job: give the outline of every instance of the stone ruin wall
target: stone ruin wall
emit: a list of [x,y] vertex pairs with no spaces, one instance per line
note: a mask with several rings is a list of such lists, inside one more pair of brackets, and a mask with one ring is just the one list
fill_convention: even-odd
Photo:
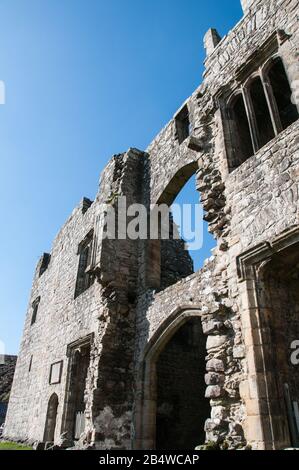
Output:
[[0,403],[8,403],[10,393],[15,369],[17,358],[16,356],[0,355]]
[[152,202],[156,202],[167,185],[181,167],[195,160],[198,161],[197,184],[210,229],[217,239],[217,247],[201,271],[158,293],[148,291],[140,297],[137,318],[137,364],[140,365],[146,345],[155,338],[155,334],[171,314],[175,315],[179,309],[197,309],[202,313],[203,331],[207,336],[207,371],[214,373],[207,376],[207,397],[211,399],[211,420],[206,423],[207,439],[214,441],[225,435],[230,444],[236,445],[245,441],[262,448],[264,437],[259,434],[255,422],[256,409],[250,410],[250,398],[255,394],[254,383],[249,391],[248,369],[243,335],[251,334],[242,323],[242,297],[239,289],[236,259],[240,254],[264,241],[270,241],[288,228],[298,224],[298,168],[299,156],[298,121],[261,149],[252,157],[230,174],[228,168],[222,116],[216,96],[222,88],[235,85],[236,75],[240,67],[247,62],[269,37],[278,30],[286,31],[290,39],[279,46],[279,53],[288,69],[289,78],[295,83],[298,78],[298,71],[294,70],[293,63],[298,60],[298,23],[296,14],[299,6],[299,1],[256,1],[250,15],[244,17],[208,56],[205,65],[204,81],[187,102],[193,127],[193,136],[201,142],[202,150],[193,151],[194,145],[188,141],[178,146],[174,138],[173,121],[166,127],[148,149],[150,156],[150,192]]
[[[6,424],[6,437],[18,440],[43,441],[48,401],[53,392],[57,394],[59,402],[55,442],[60,443],[67,384],[69,359],[66,354],[69,345],[81,338],[93,335],[86,393],[86,430],[82,445],[97,443],[97,448],[130,448],[135,437],[140,389],[140,372],[145,353],[161,332],[164,324],[185,309],[199,312],[207,342],[207,384],[206,397],[211,400],[211,419],[206,422],[207,440],[218,440],[224,436],[232,447],[249,442],[258,448],[263,446],[263,437],[256,433],[256,411],[250,409],[253,384],[249,381],[244,336],[250,333],[242,321],[242,293],[239,288],[236,259],[241,253],[263,241],[271,240],[286,229],[298,223],[298,162],[299,158],[298,121],[230,174],[228,169],[221,99],[222,90],[235,86],[240,67],[252,59],[253,55],[270,36],[283,29],[289,37],[279,45],[279,52],[288,68],[289,78],[294,82],[299,79],[292,65],[298,57],[299,38],[297,13],[299,5],[297,0],[261,0],[254,2],[254,7],[215,48],[215,39],[211,31],[206,38],[207,56],[203,83],[187,101],[193,129],[192,136],[179,146],[176,137],[174,119],[165,127],[144,153],[131,148],[127,153],[114,157],[103,172],[100,189],[93,204],[83,201],[73,213],[54,241],[50,263],[43,275],[39,277],[39,264],[35,275]],[[93,271],[94,281],[90,288],[74,300],[78,258],[78,246],[92,229],[96,235],[104,228],[97,223],[100,204],[108,201],[117,205],[117,195],[126,195],[129,202],[143,202],[148,208],[165,196],[165,189],[174,194],[195,170],[198,188],[210,230],[217,240],[217,247],[200,271],[161,291],[156,284],[159,276],[159,259],[154,248],[144,241],[134,242],[127,240],[105,241],[94,249]],[[49,386],[50,365],[62,359],[63,363],[61,383]],[[37,323],[31,327],[32,304],[37,297],[41,298]]]
[[[91,362],[88,374],[86,399],[87,405],[86,415],[88,441],[96,436],[94,426],[89,426],[89,420],[95,422],[97,410],[96,403],[114,402],[111,395],[122,396],[122,406],[124,398],[115,388],[111,368],[111,361],[113,357],[113,347],[118,350],[118,360],[113,362],[113,367],[120,370],[114,379],[123,388],[131,388],[129,369],[131,365],[127,355],[130,350],[130,338],[133,334],[132,323],[133,310],[129,302],[127,294],[132,284],[136,285],[136,260],[131,258],[129,249],[133,242],[118,240],[118,248],[108,241],[104,250],[100,244],[97,248],[97,260],[103,267],[89,289],[74,299],[76,281],[78,266],[78,247],[87,234],[94,228],[101,206],[114,194],[123,192],[130,198],[130,185],[135,187],[134,181],[140,179],[138,174],[139,168],[140,152],[132,150],[125,154],[115,156],[103,171],[100,184],[100,190],[94,202],[83,199],[54,240],[49,266],[40,277],[41,261],[37,264],[29,305],[15,378],[6,423],[6,436],[15,440],[43,441],[48,402],[51,395],[57,393],[59,401],[55,442],[63,442],[60,431],[62,426],[68,376],[69,358],[66,353],[70,344],[92,335]],[[51,364],[63,360],[61,383],[49,386],[49,375]],[[41,298],[36,323],[31,325],[33,303],[37,297]],[[120,365],[120,349],[125,353],[123,358],[124,364]],[[107,356],[105,346],[106,340],[109,346]],[[119,378],[120,373],[124,377],[123,382]],[[127,177],[126,171],[130,173],[131,179]]]

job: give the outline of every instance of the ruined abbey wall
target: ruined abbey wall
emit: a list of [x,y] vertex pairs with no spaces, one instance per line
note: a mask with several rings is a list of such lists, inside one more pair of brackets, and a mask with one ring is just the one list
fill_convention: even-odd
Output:
[[[88,353],[90,358],[84,393],[85,425],[79,445],[99,448],[155,448],[157,401],[156,365],[158,356],[177,330],[193,317],[200,318],[207,354],[202,359],[205,369],[206,392],[202,399],[209,402],[210,412],[205,423],[206,441],[226,442],[231,448],[248,444],[256,448],[278,448],[291,444],[286,424],[282,424],[281,393],[275,402],[270,399],[274,371],[268,368],[265,359],[265,346],[274,344],[270,305],[263,305],[260,294],[266,284],[261,273],[263,262],[298,244],[299,120],[279,129],[267,143],[254,148],[250,157],[236,163],[233,115],[229,105],[241,90],[247,97],[251,82],[267,69],[270,58],[281,57],[291,88],[299,93],[298,45],[299,41],[298,0],[243,1],[244,17],[222,40],[214,29],[204,37],[207,55],[203,82],[144,153],[135,149],[114,157],[103,172],[99,191],[93,203],[83,200],[55,239],[48,266],[40,276],[41,261],[36,271],[11,398],[5,432],[9,438],[43,442],[50,397],[57,394],[58,403],[54,442],[65,446],[72,441],[72,414],[79,403],[75,389],[76,365]],[[143,203],[150,214],[152,204],[165,203],[169,206],[192,174],[196,174],[197,187],[209,227],[218,244],[200,271],[192,274],[188,255],[170,243],[164,255],[179,267],[173,286],[173,274],[163,262],[163,244],[160,240],[103,240],[102,203],[117,207],[119,195],[126,195],[128,204]],[[89,274],[87,289],[74,299],[81,246],[86,247],[90,237],[92,241],[91,256],[86,270]],[[51,383],[51,366],[60,363],[57,383]],[[250,108],[247,113],[254,131],[259,121]],[[36,323],[31,325],[35,299],[39,299]],[[189,135],[182,140],[180,133],[185,131],[187,109]],[[277,125],[277,110],[274,106],[272,118],[273,126]],[[252,132],[253,146],[258,146],[258,137]],[[287,268],[293,269],[291,257]]]

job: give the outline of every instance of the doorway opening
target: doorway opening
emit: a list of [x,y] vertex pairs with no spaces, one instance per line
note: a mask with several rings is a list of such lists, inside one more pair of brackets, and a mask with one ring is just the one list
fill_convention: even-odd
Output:
[[59,404],[58,398],[57,394],[54,393],[50,398],[48,404],[46,420],[44,436],[44,442],[49,442],[53,443],[55,439],[55,433],[57,417],[58,404]]
[[205,421],[210,418],[211,409],[209,400],[205,398],[206,344],[206,338],[202,330],[201,319],[197,310],[184,310],[167,320],[167,324],[159,329],[156,340],[152,339],[145,357],[142,370],[140,397],[136,410],[136,449],[193,450],[198,446],[205,443]]
[[262,332],[269,393],[269,407],[276,448],[282,448],[290,445],[297,446],[299,442],[299,420],[296,412],[299,408],[299,369],[292,362],[292,344],[299,339],[299,245],[294,245],[279,253],[275,254],[269,262],[265,265],[260,284],[259,294],[262,306],[261,311]]
[[168,342],[159,356],[156,367],[157,377],[157,400],[156,423],[156,448],[165,450],[176,449],[180,450],[193,449],[200,444],[204,444],[205,438],[204,424],[210,413],[209,401],[204,398],[206,385],[204,380],[205,370],[205,339],[203,335],[200,318],[195,317],[183,325]]
[[63,432],[66,433],[68,441],[74,441],[79,440],[85,429],[86,388],[86,382],[90,363],[91,343],[91,338],[89,335],[86,339],[69,346],[68,350],[68,354],[70,358],[68,376],[68,380],[65,411],[63,422]]

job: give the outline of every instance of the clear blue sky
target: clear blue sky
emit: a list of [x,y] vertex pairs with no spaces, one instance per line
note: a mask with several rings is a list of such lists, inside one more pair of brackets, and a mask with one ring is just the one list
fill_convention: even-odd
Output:
[[169,120],[175,111],[200,83],[203,70],[204,51],[202,42],[203,36],[209,27],[216,27],[220,34],[225,34],[241,17],[240,0],[0,0],[0,79],[6,83],[6,104],[0,107],[0,157],[1,161],[0,184],[1,218],[0,244],[1,248],[0,281],[0,339],[6,344],[6,353],[17,353],[27,306],[34,267],[42,252],[51,250],[51,242],[65,220],[83,196],[94,198],[100,172],[111,156],[132,147],[145,149],[152,139]]

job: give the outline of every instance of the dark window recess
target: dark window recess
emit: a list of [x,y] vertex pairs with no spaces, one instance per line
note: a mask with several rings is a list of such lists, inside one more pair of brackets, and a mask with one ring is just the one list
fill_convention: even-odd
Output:
[[29,365],[28,372],[31,372],[33,359],[33,355],[32,357],[31,355]]
[[85,197],[84,197],[82,201],[82,213],[85,214],[91,206],[93,203],[94,202],[89,199]]
[[206,343],[199,318],[194,318],[185,323],[172,337],[161,352],[156,363],[156,374],[157,386],[155,398],[156,402],[156,450],[181,450],[192,449],[205,442],[205,423],[211,412],[209,401],[205,397],[206,385],[204,379],[205,369]]
[[189,116],[188,106],[187,105],[182,108],[182,109],[177,115],[175,118],[176,131],[176,135],[179,143],[180,144],[189,137],[191,129],[191,126]]
[[233,152],[233,160],[230,166],[234,168],[239,166],[254,154],[250,130],[245,107],[243,96],[240,94],[235,100],[231,108],[231,119],[230,120],[232,128]]
[[90,287],[93,281],[93,275],[88,272],[88,268],[91,262],[92,248],[92,233],[86,237],[86,238],[80,245],[78,250],[79,258],[79,263],[77,277],[75,293],[75,298],[77,297],[85,291]]
[[40,267],[39,272],[39,276],[43,276],[42,275],[47,269],[49,265],[51,257],[51,255],[47,253],[44,253],[41,259]]
[[40,302],[40,297],[39,297],[33,302],[32,307],[32,314],[31,325],[32,325],[36,322],[37,316],[38,311]]
[[271,85],[276,102],[281,122],[283,129],[285,129],[290,125],[297,120],[299,116],[298,111],[296,105],[292,103],[291,99],[292,97],[292,93],[291,89],[285,70],[284,66],[280,58],[277,58],[274,62],[268,73],[268,77]]
[[[226,137],[229,168],[231,172],[240,165],[256,151],[264,146],[299,118],[299,112],[297,107],[292,101],[292,91],[282,59],[276,56],[271,62],[268,71],[254,78],[245,89],[246,93],[238,97],[229,108],[227,114],[229,124],[224,123],[228,134],[228,138]],[[250,119],[246,116],[250,112]]]
[[263,85],[260,78],[258,77],[252,81],[250,88],[250,94],[252,102],[256,120],[258,133],[259,143],[259,148],[263,147],[266,144],[275,137],[274,131],[268,106],[264,91]]
[[134,304],[136,301],[136,293],[134,292],[129,292],[128,295],[128,301],[130,304]]
[[44,435],[44,442],[50,443],[54,443],[57,417],[57,412],[59,403],[57,394],[54,393],[50,398],[48,405],[46,420]]

